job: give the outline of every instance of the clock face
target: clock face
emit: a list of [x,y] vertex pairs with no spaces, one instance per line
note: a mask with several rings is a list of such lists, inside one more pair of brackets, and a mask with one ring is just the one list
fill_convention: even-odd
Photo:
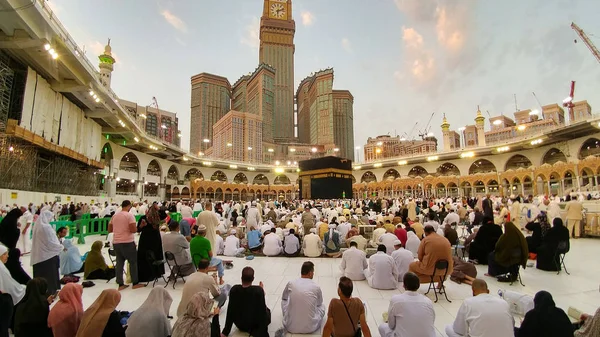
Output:
[[271,17],[280,19],[284,18],[285,14],[286,13],[285,8],[282,4],[278,3],[273,3],[270,8],[270,13]]

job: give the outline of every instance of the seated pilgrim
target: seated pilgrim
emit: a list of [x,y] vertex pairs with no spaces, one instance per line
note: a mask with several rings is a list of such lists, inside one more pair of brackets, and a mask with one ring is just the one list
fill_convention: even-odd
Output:
[[433,227],[428,225],[424,229],[425,238],[421,242],[419,247],[418,256],[419,261],[412,262],[409,267],[409,270],[417,275],[422,283],[430,283],[432,274],[440,277],[444,275],[445,270],[436,270],[435,265],[440,260],[444,260],[448,261],[448,270],[446,276],[448,276],[452,273],[453,263],[451,249],[449,241],[436,233]]
[[508,302],[497,296],[489,294],[487,283],[483,280],[479,279],[475,279],[472,284],[473,297],[464,300],[457,314],[453,324],[446,326],[445,332],[448,337],[479,336],[514,336],[514,319],[510,312]]
[[354,281],[365,280],[364,271],[368,266],[366,255],[364,251],[358,249],[356,241],[350,241],[350,248],[342,254],[342,260],[340,266],[343,275]]
[[321,328],[325,312],[322,293],[321,289],[317,283],[312,280],[314,273],[314,263],[307,261],[303,263],[301,270],[301,278],[288,282],[283,292],[282,297],[283,326],[289,333],[296,334],[308,334],[313,333]]
[[445,238],[449,241],[451,246],[457,245],[458,241],[458,234],[456,230],[449,224],[446,224],[443,229],[443,233]]
[[398,281],[402,282],[404,275],[408,272],[410,264],[414,261],[413,253],[403,248],[400,240],[395,240],[394,245],[395,250],[392,252],[391,256],[394,261],[398,275]]
[[504,233],[497,242],[494,251],[489,254],[488,259],[488,272],[486,276],[508,275],[505,281],[515,281],[518,274],[519,266],[525,268],[529,256],[527,242],[520,228],[511,222],[504,222]]
[[195,272],[195,267],[193,263],[190,251],[190,242],[188,242],[185,236],[180,233],[179,223],[176,221],[171,221],[169,224],[169,228],[170,232],[163,235],[162,239],[163,251],[172,253],[178,266],[174,266],[172,272],[184,276],[188,276]]
[[328,225],[329,230],[324,234],[324,240],[323,240],[325,248],[325,252],[328,256],[333,257],[338,257],[341,255],[340,250],[340,237],[339,232],[336,231],[336,224],[332,223]]
[[415,258],[418,257],[418,252],[420,247],[421,241],[417,236],[413,228],[408,228],[407,231],[407,240],[405,246],[405,248],[411,252]]
[[399,239],[398,238],[394,233],[393,235],[393,229],[389,230],[388,228],[387,232],[382,235],[379,239],[379,243],[384,245],[386,248],[386,252],[389,256],[394,250],[394,242]]
[[393,258],[386,253],[386,247],[380,244],[377,249],[377,253],[373,255],[369,258],[369,267],[364,270],[365,276],[370,287],[384,290],[393,289],[397,288],[398,273]]
[[224,255],[224,250],[225,246],[223,236],[222,238],[222,233],[227,233],[227,230],[219,231],[221,230],[216,230],[215,242],[216,250],[216,254],[219,255]]
[[319,236],[315,234],[317,229],[311,227],[310,233],[304,236],[303,241],[303,252],[304,256],[309,257],[317,257],[321,256],[323,251],[323,247],[322,242]]
[[210,262],[206,259],[203,259],[198,262],[198,271],[192,274],[187,278],[183,288],[181,299],[177,309],[177,316],[180,317],[184,315],[190,300],[193,295],[200,292],[210,294],[213,299],[217,302],[219,307],[223,306],[227,299],[227,291],[228,287],[226,286],[221,289],[219,288],[216,277],[208,274]]
[[[368,244],[368,240],[361,235],[356,230],[356,234],[355,234],[350,237],[346,239],[346,243],[350,245],[353,241],[357,244],[357,249],[362,250],[360,251],[366,252],[367,244]],[[349,233],[352,232],[351,230]]]
[[84,279],[89,280],[100,279],[109,280],[115,277],[115,269],[109,267],[106,263],[101,251],[103,247],[103,241],[95,241],[92,245],[90,252],[88,252],[84,266]]
[[436,335],[434,324],[435,318],[435,313],[432,301],[427,297],[419,293],[420,282],[418,277],[413,273],[407,272],[403,278],[403,286],[406,291],[401,294],[395,295],[390,299],[390,303],[388,311],[388,322],[379,326],[379,332],[381,337],[435,337]]
[[261,233],[255,228],[257,227],[252,226],[246,235],[247,237],[248,246],[249,250],[253,252],[260,251],[260,250],[262,246],[262,242],[260,241],[261,237]]
[[495,225],[493,219],[489,217],[483,218],[481,227],[477,230],[476,234],[469,245],[469,259],[475,261],[479,264],[487,265],[489,253],[493,251],[498,240],[503,233],[502,229],[499,225]]
[[262,282],[257,286],[252,284],[254,280],[254,272],[253,268],[247,266],[242,270],[241,285],[236,285],[231,288],[229,295],[229,302],[227,310],[225,325],[223,329],[222,334],[226,336],[231,332],[231,329],[234,323],[238,330],[245,332],[253,336],[261,337],[268,336],[268,332],[267,328],[271,321],[271,313],[266,304],[265,295]]
[[532,233],[530,236],[526,237],[529,252],[537,254],[539,246],[542,244],[543,239],[551,227],[549,223],[547,217],[546,212],[542,211],[536,218],[535,221],[530,222],[525,225],[526,230]]
[[295,231],[293,228],[289,229],[289,234],[286,235],[284,239],[284,255],[289,256],[298,256],[301,248],[299,240],[295,233]]
[[276,234],[276,228],[271,228],[269,232],[265,236],[263,240],[264,247],[263,248],[263,254],[267,256],[277,256],[281,254],[283,250],[281,238]]
[[199,225],[197,234],[190,243],[190,252],[195,265],[197,265],[201,259],[205,259],[210,261],[210,267],[216,267],[220,281],[219,282],[220,284],[224,284],[223,278],[224,274],[224,267],[221,259],[215,257],[212,251],[211,245],[210,241],[206,237],[207,229],[205,225]]
[[224,253],[225,256],[229,256],[231,257],[243,254],[245,252],[245,248],[241,246],[240,239],[236,236],[237,232],[236,229],[231,229],[229,235],[225,240],[225,244]]
[[59,255],[60,265],[60,273],[63,275],[69,275],[83,272],[83,262],[78,247],[73,244],[72,240],[66,239],[62,242],[64,249]]
[[559,256],[556,252],[558,246],[561,241],[567,242],[566,251],[568,252],[570,248],[569,240],[570,236],[569,230],[564,226],[561,218],[558,217],[553,219],[553,227],[548,229],[541,244],[537,250],[537,255],[536,268],[541,270],[550,271],[560,271]]

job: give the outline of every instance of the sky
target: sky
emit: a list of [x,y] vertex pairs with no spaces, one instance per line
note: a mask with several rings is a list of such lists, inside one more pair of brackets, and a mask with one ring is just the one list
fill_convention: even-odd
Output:
[[[485,117],[503,114],[512,117],[516,109],[540,109],[533,91],[542,105],[560,103],[569,93],[570,81],[576,81],[575,101],[587,99],[595,113],[600,107],[600,64],[569,25],[574,21],[590,36],[592,42],[600,46],[600,0],[515,0],[493,1],[461,0],[293,0],[293,17],[296,22],[295,48],[295,84],[316,71],[330,67],[335,70],[334,89],[349,89],[354,97],[354,144],[361,147],[369,137],[388,134],[417,138],[420,131],[425,131],[430,115],[435,113],[428,129],[441,139],[440,124],[445,113],[452,129],[474,123],[478,104]],[[111,88],[122,98],[148,106],[156,96],[160,108],[178,113],[182,134],[182,147],[188,150],[190,130],[190,78],[197,73],[207,72],[227,77],[232,84],[241,76],[253,71],[258,64],[259,26],[263,0],[70,0],[49,0],[50,5],[78,44],[85,47],[87,57],[95,64],[109,37],[116,62]]]

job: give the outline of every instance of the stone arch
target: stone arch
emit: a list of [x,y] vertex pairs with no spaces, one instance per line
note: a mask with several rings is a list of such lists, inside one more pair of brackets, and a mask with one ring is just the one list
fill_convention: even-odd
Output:
[[111,146],[109,142],[105,143],[101,151],[100,159],[108,166],[110,165],[110,161],[115,158],[114,157],[113,151]]
[[391,168],[386,171],[383,176],[383,181],[390,180],[394,180],[400,178],[400,173],[395,169]]
[[274,185],[287,185],[291,184],[289,177],[288,177],[284,174],[279,174],[281,175],[277,175],[274,180]]
[[481,158],[473,162],[469,169],[469,175],[480,173],[496,172],[496,168],[494,164],[488,160],[486,159]]
[[[227,175],[222,171],[220,170],[216,170],[212,175],[210,179],[211,181],[215,181],[226,182],[228,181]],[[216,194],[216,191],[215,192]]]
[[124,171],[131,172],[140,173],[140,162],[138,157],[132,152],[127,152],[121,159],[119,166],[119,171]]
[[473,186],[475,194],[484,194],[485,192],[485,185],[483,181],[479,180],[475,182]]
[[541,164],[547,164],[552,165],[559,161],[565,162],[566,164],[567,160],[565,154],[560,150],[556,148],[551,148],[543,155]]
[[377,179],[375,175],[370,171],[365,171],[361,177],[361,183],[364,183],[377,182]]
[[409,177],[414,177],[418,176],[423,177],[427,176],[428,174],[427,170],[422,167],[423,166],[416,166],[412,167],[408,174]]
[[156,176],[161,177],[162,173],[162,169],[160,163],[156,160],[154,159],[149,162],[146,172],[147,175]]
[[176,180],[176,181],[179,180],[179,172],[178,168],[174,165],[171,165],[167,173],[167,179]]
[[583,143],[578,152],[578,158],[581,160],[588,157],[589,156],[600,156],[600,141],[596,138],[589,138]]
[[233,183],[240,184],[248,184],[248,179],[246,175],[244,173],[240,172],[238,173],[237,173],[233,180]]
[[179,199],[180,197],[180,192],[178,187],[176,185],[175,188],[174,186],[172,190],[171,197],[173,199]]
[[357,183],[356,182],[356,179],[354,175],[351,175],[352,183],[353,184]]
[[438,167],[436,170],[437,175],[444,176],[454,175],[455,176],[460,176],[460,171],[457,166],[452,163],[448,162],[446,162]]
[[215,201],[222,201],[224,198],[224,196],[222,188],[219,187],[215,189],[215,192],[214,197]]
[[181,189],[181,198],[191,198],[190,189],[186,186]]
[[571,170],[567,170],[564,174],[562,178],[563,180],[564,192],[567,193],[571,190],[575,188],[575,175]]
[[520,154],[516,154],[514,155],[508,159],[505,165],[505,171],[509,170],[510,169],[515,170],[519,168],[528,168],[532,166],[532,162],[525,156]]
[[589,191],[589,190],[595,186],[596,186],[596,179],[594,173],[592,169],[585,167],[587,168],[582,168],[580,173],[581,181],[581,189],[584,190],[584,189]]
[[202,172],[195,168],[190,168],[186,173],[184,177],[185,180],[192,180],[199,179],[204,180],[204,176],[203,176]]
[[252,184],[257,185],[269,185],[269,179],[263,174],[258,174],[258,175],[254,177]]
[[499,187],[500,187],[496,179],[492,179],[488,181],[486,185],[489,193],[496,194],[499,192]]

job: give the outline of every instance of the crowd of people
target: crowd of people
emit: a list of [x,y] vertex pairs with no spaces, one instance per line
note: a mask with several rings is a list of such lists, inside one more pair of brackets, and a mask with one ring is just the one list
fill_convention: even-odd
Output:
[[[298,334],[318,332],[323,326],[323,336],[355,336],[359,328],[366,337],[371,335],[363,302],[352,296],[353,282],[365,280],[373,289],[396,289],[401,285],[405,291],[391,298],[386,323],[377,328],[381,336],[435,336],[433,302],[417,291],[421,285],[436,281],[438,290],[443,290],[446,279],[471,285],[474,297],[464,301],[453,324],[445,328],[448,336],[596,336],[600,328],[600,310],[593,316],[583,315],[578,326],[573,326],[564,312],[555,306],[550,294],[542,291],[534,297],[535,308],[527,313],[520,329],[516,329],[507,301],[490,294],[485,281],[477,276],[476,264],[488,265],[486,276],[495,277],[501,282],[515,282],[521,268],[527,268],[530,260],[537,260],[537,269],[557,271],[561,266],[556,253],[559,248],[568,251],[570,238],[581,236],[582,203],[566,195],[566,227],[563,222],[556,199],[515,196],[504,198],[488,196],[480,198],[460,198],[341,200],[218,202],[209,201],[152,203],[123,201],[120,205],[80,205],[61,206],[56,203],[4,209],[5,215],[0,225],[0,305],[4,314],[0,320],[0,337],[7,336],[9,327],[17,337],[38,335],[57,336],[227,336],[234,325],[253,336],[268,336],[271,314],[266,302],[263,284],[253,285],[255,271],[249,266],[241,271],[241,284],[232,286],[224,283],[224,274],[234,257],[274,256],[339,258],[341,276],[338,286],[339,299],[333,299],[325,311],[320,285],[313,281],[315,266],[310,260],[303,263],[299,278],[287,283],[281,298],[284,331]],[[92,216],[110,217],[106,242],[97,240],[83,256],[67,235],[67,228],[53,228],[50,222],[60,215],[70,215],[75,220],[87,212]],[[130,286],[135,290],[163,276],[174,282],[181,276],[186,277],[182,298],[177,308],[177,321],[171,327],[169,311],[173,300],[165,288],[154,288],[142,306],[127,317],[117,310],[121,292]],[[87,280],[116,278],[117,289],[105,291],[84,311],[81,298],[84,288],[69,277],[80,273]],[[23,254],[31,254],[32,278],[23,270],[20,259]],[[224,329],[218,324],[221,309],[229,301]],[[102,251],[106,247],[115,260],[114,268],[107,264]],[[171,220],[171,213],[180,213],[181,221]]]

